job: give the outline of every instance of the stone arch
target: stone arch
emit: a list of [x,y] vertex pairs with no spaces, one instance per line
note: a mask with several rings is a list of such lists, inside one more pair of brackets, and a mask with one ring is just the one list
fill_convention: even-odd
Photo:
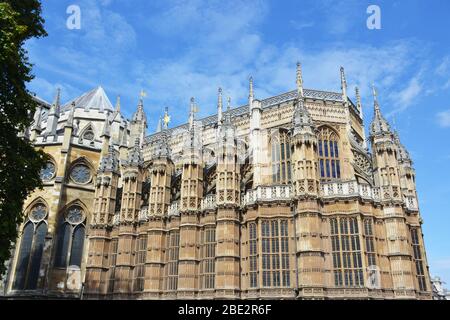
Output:
[[[79,141],[80,144],[84,144],[85,140],[91,141],[88,143],[92,145],[93,145],[95,140],[98,135],[96,134],[94,124],[93,126],[92,122],[90,122],[86,124],[82,130],[80,130],[79,137],[78,141]],[[88,133],[92,133],[92,139],[86,137],[86,136]]]

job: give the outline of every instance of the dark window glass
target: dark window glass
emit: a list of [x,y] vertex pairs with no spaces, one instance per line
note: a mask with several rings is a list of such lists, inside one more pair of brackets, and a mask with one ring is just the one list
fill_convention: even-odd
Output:
[[20,248],[20,250],[17,261],[16,274],[13,289],[17,290],[21,290],[25,288],[25,284],[32,245],[34,230],[34,226],[32,222],[28,222],[25,226],[23,230]]
[[69,245],[70,241],[71,231],[71,227],[68,223],[64,222],[60,225],[60,227],[58,231],[57,242],[57,246],[55,260],[55,267],[66,267],[67,265],[67,258]]
[[85,229],[83,225],[78,225],[75,229],[73,233],[72,245],[70,257],[70,265],[73,266],[81,266],[82,255],[84,242],[85,233]]
[[45,238],[47,234],[47,225],[45,222],[41,222],[38,226],[36,230],[31,261],[29,274],[26,289],[33,290],[37,288],[37,283],[39,275],[40,266],[41,266],[42,255],[45,242]]

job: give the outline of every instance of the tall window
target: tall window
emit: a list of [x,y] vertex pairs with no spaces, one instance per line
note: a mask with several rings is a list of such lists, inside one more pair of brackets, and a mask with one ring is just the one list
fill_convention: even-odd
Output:
[[136,262],[135,273],[136,277],[135,288],[134,290],[139,292],[143,291],[144,287],[145,275],[145,265],[147,249],[147,234],[141,234],[138,239],[136,243]]
[[417,228],[413,228],[412,230],[411,228],[411,236],[414,258],[416,269],[416,273],[418,281],[420,291],[426,291],[427,289],[426,281],[423,263],[423,260],[420,246],[418,229]]
[[376,252],[374,242],[373,221],[371,218],[366,218],[368,219],[364,219],[364,231],[365,245],[367,261],[367,266],[375,266],[376,264]]
[[364,286],[362,263],[360,243],[358,227],[358,223],[356,218],[330,218],[331,235],[334,279],[335,281],[335,286],[356,287],[360,287]]
[[202,246],[202,256],[203,258],[201,264],[201,278],[200,276],[202,288],[207,289],[213,289],[215,284],[215,260],[216,238],[216,233],[214,228],[207,228],[201,232]]
[[114,290],[115,278],[115,271],[117,259],[118,245],[118,240],[119,239],[115,238],[111,240],[110,247],[110,258],[109,279],[108,292],[113,294]]
[[286,287],[290,285],[289,268],[289,258],[287,228],[287,220],[268,220],[262,221],[261,228],[262,250],[262,285],[265,287]]
[[291,180],[291,161],[289,137],[286,131],[280,131],[279,134],[272,135],[271,144],[272,172],[273,182],[277,183],[288,184]]
[[257,228],[255,223],[250,223],[249,226],[249,285],[252,289],[258,286],[258,262],[257,239]]
[[85,224],[86,217],[81,207],[75,205],[70,207],[61,217],[57,237],[57,244],[55,260],[55,267],[59,267],[76,266],[81,267],[83,249],[84,245],[85,231]]
[[179,247],[179,231],[171,231],[168,236],[167,240],[168,242],[166,254],[166,260],[167,262],[165,268],[165,272],[166,284],[165,286],[166,290],[177,290],[178,284],[178,269]]
[[16,268],[15,279],[13,286],[13,290],[33,290],[37,289],[37,285],[45,240],[47,233],[47,224],[45,220],[47,216],[47,209],[45,205],[38,203],[33,207],[28,216],[27,222],[25,223],[22,234]]
[[318,149],[320,172],[321,178],[324,180],[340,179],[341,175],[340,170],[339,149],[338,144],[338,138],[335,132],[327,127],[322,127],[319,132]]

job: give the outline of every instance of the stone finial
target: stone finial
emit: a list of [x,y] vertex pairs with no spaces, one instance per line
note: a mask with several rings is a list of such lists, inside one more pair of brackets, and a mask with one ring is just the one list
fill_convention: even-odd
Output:
[[298,97],[303,97],[303,85],[302,72],[301,63],[297,61],[296,81],[297,89],[297,93]]
[[340,70],[341,87],[343,99],[345,101],[347,101],[347,82],[346,80],[344,68],[341,65]]
[[374,100],[374,118],[371,124],[371,135],[377,135],[385,133],[390,134],[391,134],[391,129],[388,122],[387,121],[383,116],[381,112],[377,96],[378,95],[374,85],[372,85],[372,88]]
[[189,130],[192,130],[193,128],[195,117],[195,113],[199,111],[198,110],[195,103],[195,98],[193,97],[191,97],[190,102],[190,108],[189,125]]
[[164,130],[168,129],[168,124],[170,121],[170,117],[168,113],[168,107],[165,107],[165,111],[163,119],[163,126]]
[[102,157],[101,162],[99,168],[99,172],[114,172],[119,173],[119,160],[113,145],[112,141],[111,140],[108,147],[108,151],[106,155]]
[[115,110],[118,114],[120,111],[121,104],[120,101],[120,95],[118,95],[117,98],[116,103]]
[[129,123],[125,122],[123,132],[121,139],[121,141],[120,146],[123,147],[127,147],[128,145],[127,138],[128,124]]
[[128,158],[126,164],[129,166],[137,167],[142,165],[143,160],[142,158],[142,154],[140,146],[140,139],[136,137],[134,145],[130,151],[129,152]]
[[253,102],[254,98],[254,93],[253,82],[253,78],[254,77],[250,76],[249,81],[249,104],[251,104]]
[[363,113],[361,99],[359,88],[356,85],[355,88],[355,93],[357,105],[357,109],[359,110],[361,119],[363,118]]
[[71,108],[70,108],[68,117],[66,122],[65,127],[73,127],[74,120],[75,104],[76,103],[72,102]]
[[53,102],[51,108],[50,113],[52,113],[53,112],[58,118],[59,116],[60,109],[60,105],[61,97],[60,99],[61,93],[61,89],[59,88],[57,88],[57,91]]
[[380,113],[379,102],[378,103],[377,91],[374,84],[372,84],[372,88],[374,103],[374,109],[375,113]]
[[160,116],[157,124],[156,132],[161,132],[162,130],[162,116]]
[[217,106],[218,116],[218,124],[220,125],[222,123],[223,119],[223,113],[222,115],[223,109],[223,105],[222,92],[222,88],[219,87],[218,90],[218,102]]

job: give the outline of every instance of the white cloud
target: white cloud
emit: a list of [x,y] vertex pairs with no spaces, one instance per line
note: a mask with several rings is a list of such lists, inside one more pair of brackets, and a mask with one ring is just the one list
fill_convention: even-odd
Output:
[[437,67],[435,71],[436,73],[437,74],[441,76],[445,76],[449,74],[450,72],[450,56],[446,56],[443,60],[441,64]]
[[396,100],[397,107],[393,110],[392,110],[390,114],[397,113],[403,111],[409,107],[419,95],[422,91],[423,87],[419,79],[419,75],[411,79],[406,87],[399,92],[392,95],[395,102]]
[[446,110],[448,111],[445,111],[437,113],[437,118],[438,124],[442,127],[450,127],[450,110]]

